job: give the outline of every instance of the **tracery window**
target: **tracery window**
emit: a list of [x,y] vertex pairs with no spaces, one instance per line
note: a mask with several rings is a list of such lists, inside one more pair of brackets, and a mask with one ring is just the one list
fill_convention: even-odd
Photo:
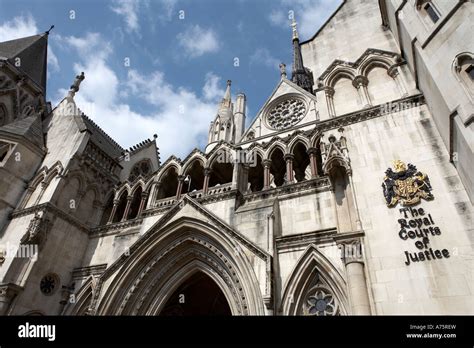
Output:
[[132,169],[129,176],[128,180],[131,182],[135,181],[139,176],[141,176],[145,178],[151,173],[151,164],[149,160],[145,159],[135,164]]
[[59,287],[59,278],[56,274],[52,273],[49,273],[42,278],[40,282],[40,289],[43,294],[48,296],[54,294],[55,292]]
[[317,286],[310,289],[307,293],[303,306],[303,315],[324,316],[329,316],[340,315],[339,310],[337,302],[331,291],[326,288],[322,286]]
[[307,108],[305,103],[302,99],[295,97],[291,97],[283,100],[279,102],[268,111],[266,118],[267,123],[271,128],[279,130],[288,128],[298,123],[306,114]]

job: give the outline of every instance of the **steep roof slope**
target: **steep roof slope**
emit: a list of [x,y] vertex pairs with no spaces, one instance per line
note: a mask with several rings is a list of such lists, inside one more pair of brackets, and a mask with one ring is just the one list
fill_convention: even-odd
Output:
[[[39,35],[35,35],[23,38],[2,42],[0,44],[0,56],[8,59],[14,65],[25,73],[46,92],[47,53],[48,39],[47,33]],[[17,57],[19,60],[20,65],[17,64]]]

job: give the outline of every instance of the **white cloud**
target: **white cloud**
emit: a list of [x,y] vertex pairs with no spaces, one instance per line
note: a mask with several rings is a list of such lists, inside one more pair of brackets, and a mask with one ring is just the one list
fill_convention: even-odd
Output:
[[300,35],[300,40],[305,40],[311,38],[325,21],[326,21],[343,0],[280,0],[279,8],[271,11],[268,17],[269,22],[274,25],[287,28],[290,33],[290,26],[289,11],[293,11],[296,20],[298,24],[298,31]]
[[162,10],[159,15],[159,16],[161,20],[170,21],[172,18],[173,14],[175,11],[177,0],[161,0],[160,2],[159,0]]
[[47,53],[48,57],[48,64],[51,71],[56,72],[60,70],[59,63],[58,59],[54,52],[48,44],[48,49]]
[[110,42],[104,40],[99,33],[93,33],[89,32],[83,37],[70,36],[66,37],[59,37],[58,35],[58,40],[71,47],[77,50],[77,51],[84,60],[87,58],[87,60],[93,59],[94,60],[100,59],[101,60],[105,60],[109,55],[112,51],[112,46]]
[[271,11],[268,17],[268,18],[272,24],[278,26],[282,26],[289,25],[289,21],[288,17],[283,10],[275,10],[275,9]]
[[184,32],[177,35],[177,39],[180,46],[184,49],[186,54],[190,57],[198,57],[203,55],[203,54],[217,51],[219,47],[219,43],[217,38],[217,34],[211,29],[204,29],[197,25],[192,25]]
[[[19,16],[15,17],[11,20],[4,22],[0,27],[0,42],[7,41],[30,36],[35,35],[39,33],[35,20],[31,14],[24,16]],[[59,66],[59,62],[55,54],[50,45],[48,45],[48,66],[50,71],[55,72],[60,70]]]
[[[81,60],[74,65],[76,72],[84,71],[86,77],[75,97],[77,105],[119,143],[126,148],[152,136],[154,133],[158,134],[158,143],[163,161],[172,154],[182,157],[186,156],[192,148],[204,145],[207,135],[209,124],[217,110],[217,100],[224,92],[217,87],[221,78],[212,73],[206,74],[201,95],[182,87],[177,88],[166,81],[165,76],[160,70],[145,75],[136,70],[129,70],[126,81],[120,81],[117,75],[107,64],[107,58],[112,51],[111,45],[103,40],[99,34],[91,33],[83,37],[74,37],[64,38],[65,42],[78,51]],[[153,107],[154,111],[147,114],[143,114],[135,111],[122,97],[135,98]],[[66,90],[60,90],[60,99],[66,94]],[[93,43],[91,47],[86,47],[85,42]]]
[[279,69],[279,64],[282,62],[276,58],[272,56],[269,50],[265,48],[258,48],[250,58],[250,63],[253,64],[262,64],[270,68],[277,69]]
[[205,83],[202,90],[203,94],[203,97],[207,100],[216,100],[216,101],[223,97],[225,92],[223,88],[221,88],[222,86],[221,82],[221,78],[213,73],[214,72],[208,72],[205,77]]
[[26,16],[20,16],[16,17],[9,21],[4,22],[0,27],[0,42],[16,39],[33,35],[38,34],[38,30],[34,19],[30,14]]
[[139,6],[139,0],[115,0],[113,6],[111,7],[112,11],[123,17],[125,21],[126,25],[126,30],[129,32],[138,32],[140,27],[139,26],[138,16]]
[[[207,135],[209,124],[216,115],[218,94],[224,91],[217,92],[214,85],[220,78],[212,74],[206,76],[202,97],[191,91],[181,87],[177,89],[167,82],[162,72],[157,71],[151,75],[145,76],[134,70],[130,70],[127,85],[133,94],[158,108],[155,113],[146,117],[154,120],[154,130],[158,135],[158,141],[164,161],[170,154],[176,154],[182,158],[187,155],[192,148],[204,145]],[[211,90],[206,90],[206,86],[212,86]],[[148,133],[152,129],[147,128]]]

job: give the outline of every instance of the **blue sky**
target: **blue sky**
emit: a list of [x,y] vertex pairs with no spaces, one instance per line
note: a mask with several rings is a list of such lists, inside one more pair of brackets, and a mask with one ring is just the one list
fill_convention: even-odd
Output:
[[195,147],[203,149],[206,143],[209,124],[215,117],[218,102],[223,96],[226,79],[232,80],[232,96],[241,91],[246,94],[248,104],[247,125],[251,121],[269,96],[279,79],[278,63],[285,61],[289,75],[291,70],[291,30],[288,17],[289,11],[294,11],[302,41],[310,38],[339,5],[342,0],[181,0],[151,0],[147,1],[127,0],[68,0],[0,0],[0,42],[43,32],[55,25],[49,40],[47,99],[54,105],[64,97],[76,74],[85,71],[86,78],[75,98],[79,107],[125,148],[157,134],[162,160],[173,154],[183,158]]

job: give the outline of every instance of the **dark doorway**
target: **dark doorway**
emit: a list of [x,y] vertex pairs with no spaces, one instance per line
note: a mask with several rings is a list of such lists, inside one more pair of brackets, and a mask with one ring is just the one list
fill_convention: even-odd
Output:
[[227,301],[223,293],[215,282],[208,276],[202,272],[198,272],[193,275],[177,288],[167,302],[160,315],[168,316],[219,315],[231,315],[231,311]]

